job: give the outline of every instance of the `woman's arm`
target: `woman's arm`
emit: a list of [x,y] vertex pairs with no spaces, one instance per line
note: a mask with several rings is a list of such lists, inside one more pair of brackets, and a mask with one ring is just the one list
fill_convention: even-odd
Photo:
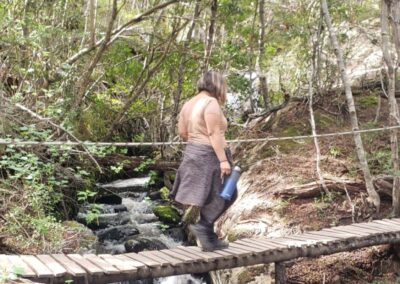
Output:
[[224,135],[222,127],[222,112],[217,101],[214,100],[208,104],[206,108],[204,113],[204,117],[210,141],[211,144],[220,162],[221,171],[221,175],[229,175],[231,171],[230,165],[227,159],[224,148],[226,144]]
[[189,140],[188,139],[188,138],[187,120],[184,114],[185,106],[186,105],[184,105],[179,115],[178,126],[178,132],[180,137],[185,141]]

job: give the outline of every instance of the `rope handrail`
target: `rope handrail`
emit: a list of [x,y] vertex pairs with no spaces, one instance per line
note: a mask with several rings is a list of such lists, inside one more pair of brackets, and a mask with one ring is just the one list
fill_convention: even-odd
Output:
[[[84,141],[80,142],[68,141],[26,141],[15,139],[6,139],[0,138],[0,145],[11,145],[20,147],[31,146],[78,146],[82,145],[87,146],[104,146],[127,147],[154,146],[163,146],[182,145],[187,144],[187,142],[179,141],[155,142],[96,142]],[[348,131],[328,133],[313,135],[285,136],[287,137],[271,137],[259,138],[243,139],[227,140],[226,142],[230,144],[239,143],[264,142],[271,141],[293,140],[297,140],[317,137],[318,138],[331,137],[336,136],[351,135],[357,133],[364,133],[373,132],[386,131],[394,129],[400,129],[400,124],[395,126],[389,126],[377,128],[367,129]]]

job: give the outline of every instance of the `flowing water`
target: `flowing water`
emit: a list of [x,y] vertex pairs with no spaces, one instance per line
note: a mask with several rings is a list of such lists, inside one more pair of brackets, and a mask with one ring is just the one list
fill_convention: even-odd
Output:
[[[135,197],[127,197],[122,199],[122,204],[126,206],[130,215],[131,224],[133,224],[140,232],[139,236],[148,239],[152,239],[160,241],[169,248],[173,248],[183,243],[176,241],[170,237],[164,234],[160,228],[162,224],[154,214],[152,210],[155,205],[153,201],[148,200],[145,198],[146,194],[145,192],[137,194]],[[120,282],[117,284],[200,284],[207,283],[203,280],[190,275],[180,275],[178,276],[174,276],[156,279],[136,280]],[[126,252],[124,245],[124,242],[112,241],[105,240],[100,246],[99,253],[106,253],[117,254]]]

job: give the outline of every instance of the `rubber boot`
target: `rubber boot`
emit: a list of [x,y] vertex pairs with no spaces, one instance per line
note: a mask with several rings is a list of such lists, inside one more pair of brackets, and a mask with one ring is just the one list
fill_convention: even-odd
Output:
[[227,242],[221,241],[213,230],[213,226],[200,221],[200,222],[195,225],[191,225],[189,226],[189,230],[194,234],[196,238],[197,244],[202,250],[203,251],[212,251],[220,249],[224,249],[228,247],[229,245]]

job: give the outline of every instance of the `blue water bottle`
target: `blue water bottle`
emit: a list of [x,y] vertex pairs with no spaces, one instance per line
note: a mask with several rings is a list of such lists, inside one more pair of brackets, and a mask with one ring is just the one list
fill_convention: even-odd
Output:
[[232,197],[236,189],[237,183],[239,179],[241,172],[241,168],[237,166],[236,165],[230,175],[224,178],[224,181],[222,185],[222,191],[220,194],[221,197],[226,200],[231,200]]

